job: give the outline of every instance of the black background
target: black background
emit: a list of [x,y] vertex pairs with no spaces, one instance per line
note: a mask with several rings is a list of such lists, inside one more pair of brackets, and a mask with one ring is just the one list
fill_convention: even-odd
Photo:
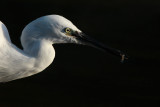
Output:
[[0,107],[144,107],[148,106],[153,107],[159,107],[158,102],[160,101],[159,86],[159,81],[160,51],[159,47],[160,31],[160,1],[150,0],[104,0],[83,0],[79,1],[73,0],[4,0],[0,2],[0,19],[8,28],[12,42],[21,48],[20,39],[21,32],[26,25],[33,20],[44,15],[57,14],[64,16],[70,20],[80,29],[87,34],[112,47],[122,50],[127,53],[130,57],[124,64],[120,63],[120,59],[107,53],[105,53],[93,48],[71,44],[59,45],[55,45],[54,47],[56,51],[56,57],[51,65],[42,72],[36,75],[22,79],[0,84]]

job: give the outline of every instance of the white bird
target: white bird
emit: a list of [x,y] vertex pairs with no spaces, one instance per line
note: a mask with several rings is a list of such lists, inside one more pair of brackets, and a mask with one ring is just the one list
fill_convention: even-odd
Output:
[[77,28],[72,22],[65,18],[61,16],[57,15],[47,15],[49,16],[44,16],[37,19],[26,26],[22,32],[21,39],[21,43],[23,47],[23,50],[22,50],[18,48],[11,42],[8,31],[5,25],[0,21],[0,82],[7,82],[13,80],[22,78],[27,77],[40,72],[44,70],[46,68],[53,62],[55,55],[55,51],[52,45],[54,44],[67,43],[72,43],[88,45],[95,47],[100,48],[109,52],[115,55],[123,57],[122,58],[123,61],[125,57],[125,54],[118,50],[111,48],[105,46],[99,43],[85,35],[82,31]]

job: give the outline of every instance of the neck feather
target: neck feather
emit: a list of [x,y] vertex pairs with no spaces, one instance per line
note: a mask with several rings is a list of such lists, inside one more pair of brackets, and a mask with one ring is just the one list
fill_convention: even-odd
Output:
[[28,48],[24,48],[24,51],[31,56],[35,58],[35,65],[34,63],[35,68],[39,71],[41,71],[45,69],[47,67],[52,63],[55,56],[55,52],[53,47],[51,43],[45,40],[37,40],[39,41],[34,41],[30,42],[30,44],[26,47]]

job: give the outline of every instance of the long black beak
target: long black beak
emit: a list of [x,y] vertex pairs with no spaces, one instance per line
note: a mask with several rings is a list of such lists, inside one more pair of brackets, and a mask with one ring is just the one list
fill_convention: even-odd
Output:
[[74,36],[83,44],[97,48],[103,50],[112,54],[116,56],[122,57],[121,58],[121,62],[122,62],[126,59],[128,59],[127,55],[121,51],[117,49],[112,48],[105,45],[92,38],[81,32],[79,33],[80,32],[76,32]]

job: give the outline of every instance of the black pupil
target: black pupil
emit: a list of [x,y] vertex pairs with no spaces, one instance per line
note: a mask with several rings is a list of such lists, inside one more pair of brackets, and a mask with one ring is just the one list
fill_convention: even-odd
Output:
[[65,31],[70,32],[70,30],[68,29]]

